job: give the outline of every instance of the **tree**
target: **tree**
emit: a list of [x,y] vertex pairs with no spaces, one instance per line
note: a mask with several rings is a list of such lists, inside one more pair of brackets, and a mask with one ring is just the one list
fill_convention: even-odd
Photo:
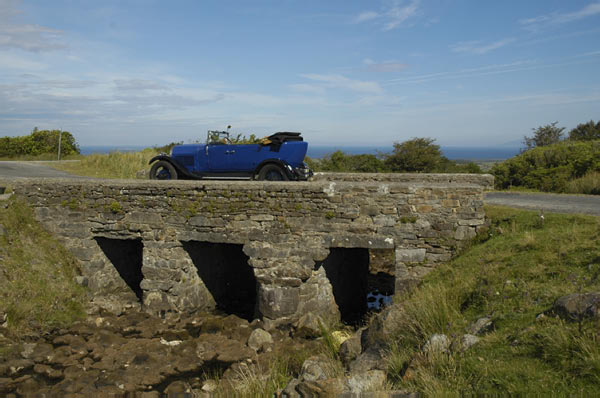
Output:
[[523,142],[527,146],[526,150],[528,150],[537,147],[545,146],[557,143],[561,141],[563,132],[565,128],[563,127],[557,127],[558,121],[557,121],[550,124],[536,128],[533,128],[534,134],[532,137],[525,136]]
[[415,138],[401,143],[394,143],[394,148],[393,153],[387,156],[385,163],[392,171],[401,172],[431,172],[443,170],[450,161],[442,155],[439,145],[434,144],[435,139],[429,138]]
[[569,132],[569,139],[577,141],[584,141],[595,140],[600,139],[600,120],[597,124],[592,120],[588,121],[590,122],[580,124]]

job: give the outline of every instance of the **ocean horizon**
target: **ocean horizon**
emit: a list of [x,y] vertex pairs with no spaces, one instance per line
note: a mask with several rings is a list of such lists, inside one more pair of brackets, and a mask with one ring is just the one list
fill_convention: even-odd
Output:
[[[441,146],[442,153],[448,158],[452,160],[482,160],[487,161],[508,159],[516,155],[520,152],[520,147],[507,146],[485,147]],[[390,154],[393,150],[393,146],[349,146],[309,145],[308,149],[307,156],[313,158],[321,158],[339,150],[347,154],[357,155],[358,154]],[[139,151],[149,146],[141,146],[123,145],[121,146],[81,146],[80,149],[82,155],[99,154],[106,154],[117,151],[122,152],[128,152]]]

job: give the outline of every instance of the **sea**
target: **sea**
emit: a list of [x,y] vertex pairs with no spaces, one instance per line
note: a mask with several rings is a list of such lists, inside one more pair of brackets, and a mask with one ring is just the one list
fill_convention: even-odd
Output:
[[[442,153],[448,158],[453,160],[494,161],[507,159],[516,155],[520,152],[520,147],[512,146],[480,147],[441,146]],[[338,146],[316,145],[309,145],[308,149],[307,156],[311,158],[320,158],[339,150],[347,154],[390,154],[393,150],[393,146]],[[81,154],[86,155],[95,153],[102,154],[106,154],[114,151],[127,152],[138,151],[148,147],[146,146],[80,146]]]

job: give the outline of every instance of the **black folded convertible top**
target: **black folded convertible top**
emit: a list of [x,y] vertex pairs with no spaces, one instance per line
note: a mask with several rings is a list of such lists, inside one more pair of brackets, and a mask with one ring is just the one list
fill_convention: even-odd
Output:
[[272,143],[276,144],[280,144],[287,141],[303,141],[303,138],[299,135],[302,133],[296,132],[278,132],[274,134],[268,137],[268,138]]

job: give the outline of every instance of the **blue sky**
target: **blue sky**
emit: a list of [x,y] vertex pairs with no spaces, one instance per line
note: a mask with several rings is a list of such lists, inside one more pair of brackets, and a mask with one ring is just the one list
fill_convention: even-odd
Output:
[[207,129],[223,129],[231,123],[233,132],[263,136],[276,131],[301,131],[311,144],[387,145],[415,137],[433,137],[440,145],[485,146],[519,142],[534,127],[555,121],[569,129],[583,121],[600,119],[600,2],[569,0],[488,1],[444,0],[235,1],[69,0],[37,1],[0,0],[0,135],[25,135],[33,128],[60,128],[73,132],[81,145],[151,145],[204,139]]

